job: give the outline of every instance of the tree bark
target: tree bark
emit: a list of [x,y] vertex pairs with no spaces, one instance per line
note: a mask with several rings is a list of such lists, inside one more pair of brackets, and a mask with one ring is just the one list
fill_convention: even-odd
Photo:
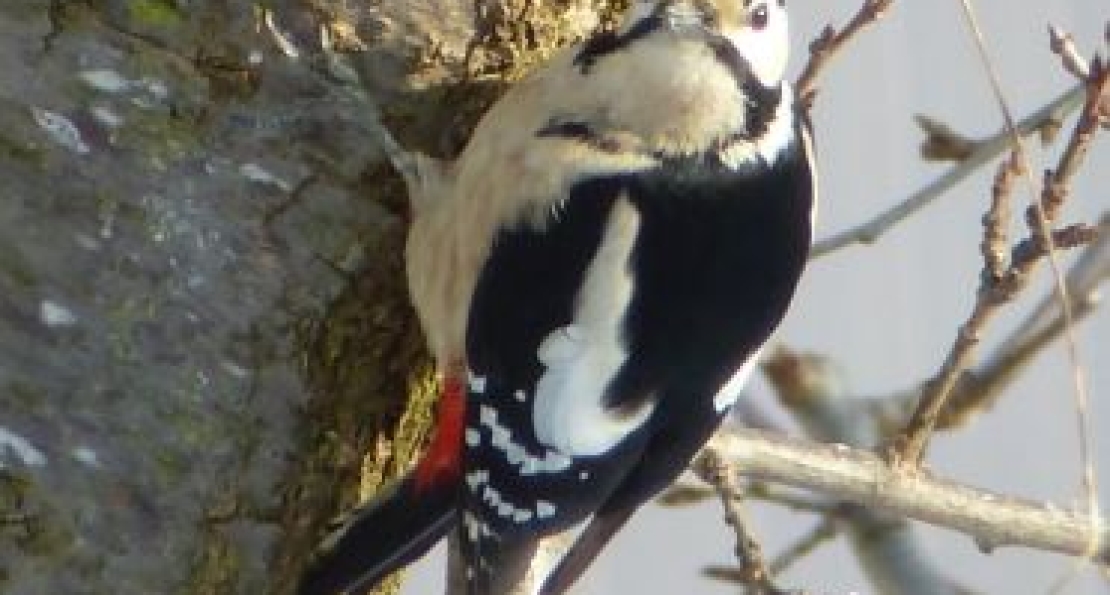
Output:
[[551,52],[611,18],[616,9],[599,1],[474,3],[455,0],[343,3],[279,0],[262,5],[242,0],[14,0],[0,8],[0,591],[30,595],[66,593],[287,593],[330,517],[366,497],[410,464],[427,433],[435,387],[423,342],[407,300],[401,258],[406,215],[402,185],[365,134],[366,106],[353,104],[318,68],[321,29],[352,57],[390,127],[407,147],[444,157],[458,152],[479,116],[505,85]]

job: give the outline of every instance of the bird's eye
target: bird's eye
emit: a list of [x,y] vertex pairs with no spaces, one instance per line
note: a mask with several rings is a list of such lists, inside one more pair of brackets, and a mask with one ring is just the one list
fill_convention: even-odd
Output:
[[769,22],[769,13],[765,4],[761,4],[753,10],[750,19],[750,24],[753,30],[763,30]]

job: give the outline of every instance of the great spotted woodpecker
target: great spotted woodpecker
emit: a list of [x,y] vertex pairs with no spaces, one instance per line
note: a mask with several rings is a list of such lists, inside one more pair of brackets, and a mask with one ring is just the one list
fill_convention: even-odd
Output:
[[319,558],[300,586],[299,595],[356,593],[418,557],[457,526],[470,595],[486,595],[513,581],[541,537],[585,524],[579,539],[547,579],[541,593],[562,593],[638,507],[674,480],[719,425],[792,299],[810,244],[815,185],[807,130],[784,78],[788,45],[785,0],[637,0],[619,30],[598,35],[564,52],[512,88],[486,113],[460,157],[448,163],[422,157],[410,188],[416,213],[406,252],[410,292],[445,382],[434,440],[421,464],[389,492],[356,512],[323,544]]

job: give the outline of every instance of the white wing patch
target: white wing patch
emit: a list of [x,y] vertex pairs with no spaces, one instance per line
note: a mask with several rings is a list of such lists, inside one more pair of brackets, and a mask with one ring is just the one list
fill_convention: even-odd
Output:
[[804,155],[808,163],[811,179],[812,208],[810,214],[810,225],[811,237],[816,231],[816,225],[818,216],[819,198],[819,190],[818,169],[816,165],[816,154],[814,146],[813,138],[808,126],[800,125],[802,146],[804,150]]
[[629,355],[621,335],[622,324],[632,296],[633,284],[629,269],[629,260],[640,226],[640,216],[625,197],[614,202],[603,239],[587,271],[577,301],[574,319],[571,325],[552,331],[540,346],[537,355],[546,370],[537,385],[533,405],[536,437],[543,443],[570,456],[591,456],[606,452],[647,420],[655,405],[650,402],[636,412],[617,415],[603,404],[601,396]]
[[784,2],[767,2],[764,6],[768,12],[767,24],[761,28],[756,28],[749,25],[740,27],[724,33],[736,50],[747,62],[754,77],[763,85],[769,86],[783,79],[788,60],[790,46],[788,18]]
[[715,408],[718,413],[722,413],[726,410],[734,405],[738,398],[742,389],[749,378],[759,358],[761,350],[757,350],[735,371],[733,375],[718,391],[714,397],[713,401]]

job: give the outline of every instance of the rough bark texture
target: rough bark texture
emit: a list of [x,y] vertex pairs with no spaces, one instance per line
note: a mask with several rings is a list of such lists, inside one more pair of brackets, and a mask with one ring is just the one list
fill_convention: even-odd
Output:
[[[559,46],[608,21],[615,8],[599,0],[561,2],[432,0],[347,2],[279,0],[257,5],[243,0],[10,0],[0,3],[0,592],[22,595],[161,593],[286,593],[327,520],[407,466],[426,435],[433,387],[429,364],[405,294],[401,258],[405,216],[401,185],[363,133],[364,106],[354,105],[312,67],[321,25],[350,52],[403,144],[442,156],[457,152],[477,118],[505,84]],[[282,42],[302,50],[297,60],[282,52]]]

